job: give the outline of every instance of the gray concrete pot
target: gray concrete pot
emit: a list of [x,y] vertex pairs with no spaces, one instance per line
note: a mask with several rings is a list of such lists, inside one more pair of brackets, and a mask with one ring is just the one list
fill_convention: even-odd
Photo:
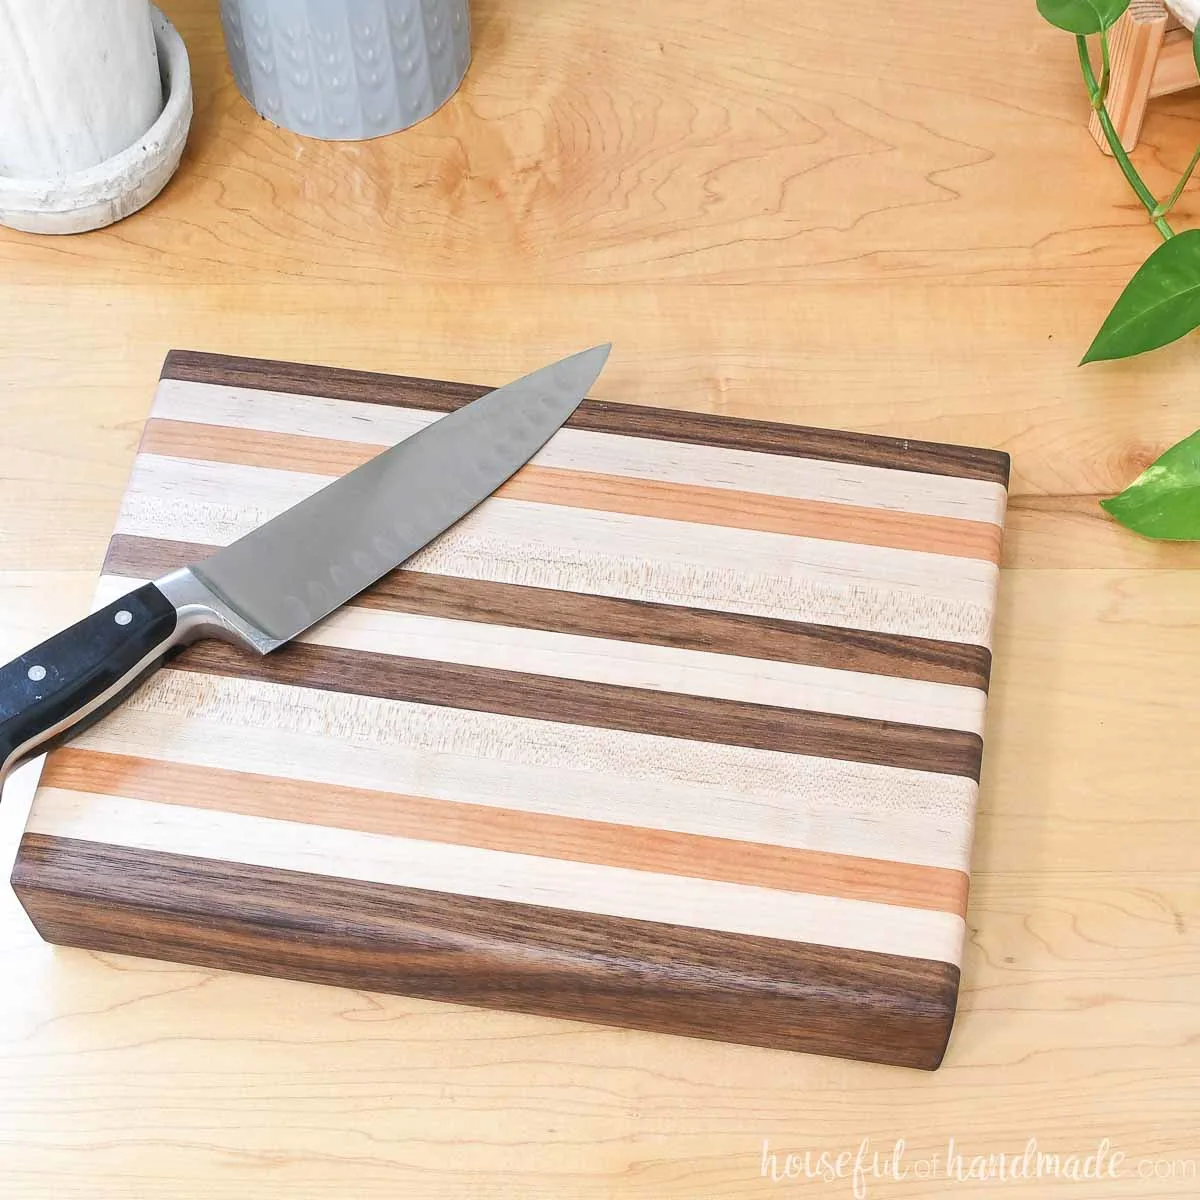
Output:
[[456,91],[470,62],[469,0],[221,0],[221,14],[228,54],[239,90],[260,115],[297,133],[332,140],[367,139],[401,130],[429,116]]
[[186,46],[165,16],[145,0],[0,0],[0,224],[34,233],[71,234],[101,228],[134,213],[159,194],[180,163],[192,115],[192,91]]

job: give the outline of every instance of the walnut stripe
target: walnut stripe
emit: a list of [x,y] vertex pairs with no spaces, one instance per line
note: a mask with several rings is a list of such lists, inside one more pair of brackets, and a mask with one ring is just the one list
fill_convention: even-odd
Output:
[[[1009,456],[1003,452],[873,435],[840,432],[694,412],[585,400],[570,420],[567,427],[675,442],[692,442],[735,449],[853,463],[1008,484]],[[165,361],[161,378],[193,381],[448,412],[465,405],[491,389],[478,385],[420,380],[407,377],[185,351],[172,350]]]
[[[405,569],[393,572],[354,600],[355,606],[563,633],[808,665],[987,690],[992,656],[986,647],[620,598],[429,574]],[[103,566],[104,574],[150,580],[210,555],[216,546],[120,535],[112,537]]]
[[978,734],[695,696],[664,693],[616,685],[536,676],[516,671],[480,668],[296,642],[262,658],[217,642],[196,643],[173,661],[172,668],[357,695],[662,736],[889,766],[978,780],[983,741]]
[[754,886],[965,914],[968,880],[965,872],[743,841],[370,790],[93,751],[65,748],[51,754],[41,777],[42,786],[110,795],[396,836]]
[[959,972],[948,963],[743,936],[341,879],[287,870],[268,870],[193,856],[132,850],[34,833],[23,838],[12,883],[41,936],[55,942],[115,953],[151,955],[194,964],[659,1031],[934,1069],[941,1060],[953,1021]]
[[314,871],[334,876],[487,899],[506,900],[616,917],[693,925],[726,933],[772,937],[958,963],[965,927],[957,914],[669,875],[326,826],[318,829],[296,822],[112,796],[41,787],[31,812],[26,831],[109,843],[133,849],[198,855],[267,868]]
[[[1001,528],[994,524],[951,517],[924,516],[871,507],[774,496],[740,490],[639,479],[548,467],[527,466],[494,493],[496,497],[593,510],[879,546],[999,562]],[[379,454],[377,445],[152,418],[146,424],[139,452],[164,456],[339,477]]]
[[[482,622],[408,614],[346,604],[296,639],[302,642],[379,654],[409,656],[488,669],[514,669],[530,675],[597,682],[656,691],[860,717],[896,723],[983,733],[986,694],[972,689],[668,647],[497,626]],[[103,607],[151,580],[132,581],[124,577],[105,575],[100,580],[95,607]]]
[[[530,460],[534,465],[676,484],[695,484],[797,499],[865,506],[915,514],[1003,524],[1008,494],[1002,485],[990,482],[925,474],[873,466],[770,454],[567,428],[561,430]],[[162,419],[366,444],[381,451],[429,426],[443,415],[432,411],[164,379],[157,390],[151,415]]]

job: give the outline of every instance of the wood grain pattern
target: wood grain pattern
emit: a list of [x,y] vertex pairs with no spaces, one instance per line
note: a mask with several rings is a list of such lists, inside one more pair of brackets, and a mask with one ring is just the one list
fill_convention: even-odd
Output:
[[281,777],[319,785],[351,784],[385,793],[419,794],[460,803],[610,822],[966,871],[970,860],[971,820],[979,786],[966,776],[931,775],[895,767],[792,755],[740,747],[378,699],[185,671],[162,671],[107,721],[79,736],[76,746],[216,769],[258,770],[265,761]]
[[[860,653],[859,631],[883,624],[900,661],[947,658],[870,599],[882,577],[913,622],[970,645],[984,673],[1003,512],[978,520],[926,511],[961,487],[960,509],[986,505],[995,477],[964,478],[973,456],[934,446],[915,447],[913,479],[936,478],[934,497],[908,512],[893,506],[920,493],[902,474],[902,444],[683,418],[661,439],[664,415],[609,404],[583,440],[526,468],[402,571],[476,579],[482,611],[461,593],[453,617],[403,613],[401,588],[337,614],[300,640],[263,659],[212,641],[196,644],[61,762],[53,755],[27,827],[29,836],[234,863],[268,873],[298,871],[479,902],[533,905],[561,923],[572,914],[727,935],[734,960],[753,951],[738,940],[761,938],[958,967],[964,935],[967,867],[986,689],[844,668]],[[382,397],[392,412],[445,407],[446,385],[313,371],[308,381],[327,385],[316,415],[300,423],[336,437],[263,430],[249,376],[259,380],[269,416],[301,371],[229,360],[230,393],[214,381],[220,361],[206,355],[188,398],[206,419],[180,420],[178,388],[145,427],[109,567],[179,554],[181,534],[218,544],[374,454],[340,404]],[[836,666],[754,659],[740,636],[743,627],[793,632],[792,650],[849,635]],[[314,778],[310,748],[296,755],[288,741],[316,719],[319,733],[346,740],[352,775]],[[790,479],[811,494],[778,496],[766,490],[771,468],[753,490],[731,485],[746,453],[803,464]],[[947,1016],[919,1049],[896,1051],[888,1019],[856,1054],[888,1061],[941,1061]],[[575,573],[536,587],[506,581],[498,557],[543,564],[555,556]],[[714,654],[691,621],[692,649],[675,645],[677,617],[698,607],[667,601],[698,597],[721,638]],[[822,497],[812,465],[832,458],[846,466],[836,487],[864,484],[858,504]],[[544,616],[489,624],[487,599],[541,596]],[[361,786],[370,741],[407,756],[408,768]],[[723,834],[672,811],[713,809],[704,790],[738,798]],[[635,800],[627,818],[585,797],[624,776]],[[704,451],[728,472],[718,487],[708,485],[698,456],[669,452],[718,428]],[[579,613],[609,619],[604,639],[558,629],[558,608]],[[221,713],[215,758],[198,756],[187,724]],[[174,722],[165,744],[148,756],[137,727],[146,711]],[[286,974],[284,945],[249,916],[242,931]],[[832,626],[806,621],[814,588],[842,597]],[[785,803],[787,834],[741,802],[758,793]],[[815,769],[833,786],[827,798],[789,786],[787,777]],[[106,574],[96,598],[120,596],[134,581]],[[628,641],[617,617],[633,605],[643,632]],[[771,598],[776,616],[745,626],[745,614]],[[334,933],[348,986],[362,982]],[[675,581],[643,593],[666,561]],[[568,799],[565,812],[547,808],[545,786]],[[253,726],[259,749],[228,728]],[[186,373],[190,359],[174,356],[164,371]],[[588,1007],[621,1023],[623,1009]],[[526,793],[531,767],[544,777]],[[877,479],[884,504],[869,502]]]
[[[942,518],[902,514],[880,508],[779,497],[702,485],[629,480],[619,476],[529,466],[495,492],[496,497],[585,509],[903,549],[999,562],[1001,526],[949,517]],[[365,463],[380,451],[377,446],[157,419],[149,420],[139,448],[142,453],[301,472],[335,478]]]
[[667,695],[642,689],[564,679],[549,679],[501,669],[476,669],[452,663],[378,655],[296,642],[264,658],[253,657],[220,643],[204,642],[189,648],[172,664],[173,669],[320,689],[336,693],[494,713],[659,736],[879,765],[978,779],[983,740],[975,734],[787,708],[748,704],[697,696]]
[[[574,471],[592,471],[628,479],[688,486],[701,479],[707,487],[750,492],[762,498],[787,498],[861,506],[908,514],[955,518],[998,525],[1004,521],[1007,493],[1002,483],[898,470],[890,468],[677,441],[665,442],[647,438],[566,428],[532,458],[531,466]],[[211,425],[221,429],[319,439],[326,444],[362,444],[380,449],[390,446],[441,418],[439,411],[163,378],[155,394],[154,420]]]
[[[297,872],[248,870],[231,863],[153,853],[135,854],[89,843],[32,834],[25,839],[16,882],[40,931],[53,940],[125,953],[170,955],[201,964],[261,971],[264,963],[291,977],[356,986],[606,1022],[619,1010],[632,1028],[670,1028],[703,1038],[736,1033],[744,1042],[805,1050],[834,1048],[856,1059],[886,1039],[903,1065],[932,1069],[939,1063],[951,1026],[958,971],[948,964],[866,953],[831,955],[827,948],[767,939],[730,940],[688,927],[635,923],[500,902],[474,901],[411,889],[388,888]],[[202,905],[210,916],[201,926],[191,916]],[[627,973],[628,958],[643,964],[637,975]],[[846,1011],[847,995],[859,1001]]]
[[[428,616],[355,605],[345,606],[299,638],[306,644],[379,656],[414,656],[476,668],[507,670],[515,664],[522,675],[575,680],[658,692],[803,710],[983,735],[986,696],[982,690],[747,657],[622,640],[619,636],[604,638],[493,625],[475,619]],[[133,582],[128,577],[103,575],[95,599],[116,600],[129,592]]]
[[1150,83],[1149,94],[1152,99],[1195,88],[1198,83],[1195,58],[1192,52],[1192,34],[1174,19],[1170,18],[1157,55]]
[[[971,688],[986,692],[991,665],[990,651],[983,646],[893,635],[605,596],[426,574],[407,570],[389,575],[355,599],[358,606],[452,618],[476,619],[497,625],[539,629],[587,637],[622,638],[626,641],[801,664]],[[153,578],[203,558],[212,548],[198,544],[116,535],[111,541],[103,565],[104,573],[135,579]]]
[[[0,233],[0,407],[4,421],[0,500],[0,645],[6,660],[86,612],[163,356],[172,344],[482,383],[510,378],[602,337],[617,347],[595,394],[606,399],[988,446],[1014,454],[960,1015],[937,1075],[649,1034],[44,945],[7,888],[0,900],[0,1157],[6,1200],[244,1200],[320,1195],[516,1200],[750,1200],[777,1191],[849,1196],[848,1182],[791,1187],[762,1179],[762,1152],[882,1151],[907,1138],[906,1163],[946,1152],[1020,1154],[1031,1135],[1049,1152],[1089,1154],[1104,1136],[1129,1155],[1121,1176],[1092,1186],[1096,1200],[1178,1200],[1195,1195],[1197,1065],[1200,900],[1194,883],[1200,746],[1192,722],[1199,600],[1194,547],[1130,538],[1096,507],[1196,424],[1196,341],[1187,339],[1137,363],[1076,369],[1079,356],[1154,239],[1118,171],[1094,148],[1072,44],[1025,5],[888,4],[870,0],[848,13],[769,0],[741,9],[715,0],[645,4],[472,0],[475,62],[457,99],[403,137],[351,147],[298,139],[256,119],[232,87],[213,3],[161,0],[189,46],[198,106],[182,170],[156,204],[110,230],[68,241]],[[1136,163],[1158,195],[1168,194],[1200,137],[1196,94],[1153,101]],[[873,1200],[966,1200],[983,1185],[912,1177],[871,1186]],[[11,782],[0,807],[0,845],[13,857],[33,788],[27,772]],[[1024,1200],[1056,1200],[1079,1187],[1036,1178],[996,1187]],[[1176,210],[1181,228],[1197,224],[1197,192],[1189,187]]]
[[354,830],[517,852],[536,846],[551,857],[670,874],[700,873],[704,878],[763,887],[926,908],[961,914],[966,908],[967,876],[965,871],[662,830],[642,825],[625,825],[328,784],[315,785],[275,776],[67,748],[50,761],[41,778],[42,786],[134,798]]
[[[1147,105],[1155,80],[1156,68],[1168,24],[1169,15],[1164,5],[1157,0],[1138,0],[1130,4],[1112,30],[1110,51],[1111,71],[1111,86],[1106,97],[1106,107],[1118,139],[1126,151],[1132,151],[1137,145]],[[1112,154],[1097,113],[1093,112],[1089,120],[1089,131],[1106,154]]]
[[[693,927],[739,938],[761,936],[920,959],[955,962],[961,957],[965,923],[959,915],[940,911],[701,878],[693,871],[684,876],[550,857],[540,845],[518,853],[464,844],[361,832],[328,824],[316,830],[297,822],[113,796],[43,787],[26,829],[30,832],[117,846],[130,850],[186,854],[270,870],[300,870],[356,881],[435,891],[447,896],[516,902],[561,911]],[[618,1010],[609,1021],[620,1024]]]
[[[669,441],[694,442],[702,445],[921,472],[1008,485],[1010,469],[1009,455],[999,451],[802,427],[784,423],[716,417],[702,412],[685,412],[641,406],[634,410],[598,401],[585,401],[567,422],[567,428]],[[175,350],[168,355],[160,378],[226,385],[448,412],[465,405],[497,385],[480,386],[440,381],[431,389],[428,380],[397,376],[384,380],[372,373],[266,360],[230,361],[230,356]]]
[[[409,567],[431,573],[696,607],[989,646],[998,570],[991,562],[880,547],[591,511],[498,498],[474,510],[407,562]],[[310,495],[329,481],[325,476],[149,455],[137,457],[116,524],[118,534],[224,545]]]

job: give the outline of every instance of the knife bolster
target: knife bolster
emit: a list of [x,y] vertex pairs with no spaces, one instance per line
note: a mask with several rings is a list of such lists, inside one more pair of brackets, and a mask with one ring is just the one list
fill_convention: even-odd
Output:
[[156,581],[156,586],[173,605],[179,620],[178,638],[182,645],[206,638],[213,638],[232,643],[262,655],[278,648],[283,642],[266,634],[254,625],[231,603],[203,580],[189,566],[174,571]]

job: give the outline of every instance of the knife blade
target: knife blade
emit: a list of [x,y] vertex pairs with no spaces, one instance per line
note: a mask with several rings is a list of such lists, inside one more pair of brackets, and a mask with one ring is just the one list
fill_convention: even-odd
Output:
[[531,459],[572,414],[602,370],[611,348],[607,343],[562,359],[492,392],[439,419],[209,557],[134,590],[0,668],[0,789],[14,766],[52,747],[105,715],[177,650],[201,638],[219,638],[263,655],[277,649],[370,586],[461,519]]

